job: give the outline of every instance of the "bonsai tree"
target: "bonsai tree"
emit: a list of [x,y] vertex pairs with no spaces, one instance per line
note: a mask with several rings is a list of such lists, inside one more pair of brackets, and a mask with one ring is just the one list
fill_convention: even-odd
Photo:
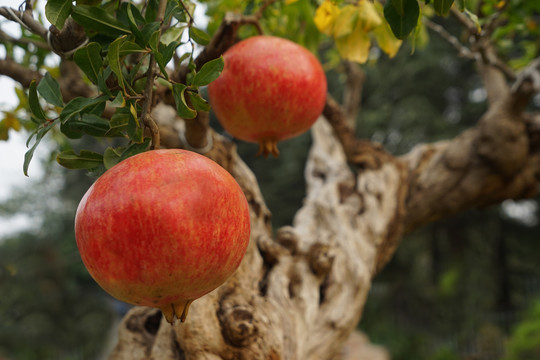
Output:
[[[6,55],[0,62],[0,74],[14,79],[24,90],[18,110],[7,114],[0,124],[2,138],[22,124],[30,133],[23,171],[27,174],[34,150],[49,133],[65,139],[112,138],[103,152],[64,150],[57,155],[58,164],[73,169],[88,169],[96,176],[135,154],[161,148],[181,148],[200,153],[218,163],[237,180],[249,204],[251,233],[247,251],[237,271],[222,286],[194,302],[184,323],[169,324],[157,308],[135,307],[123,319],[110,359],[339,359],[343,346],[360,321],[372,280],[391,259],[404,235],[430,222],[473,208],[485,207],[509,199],[531,198],[537,194],[540,175],[540,117],[530,110],[530,102],[540,89],[540,67],[537,18],[540,10],[536,2],[415,0],[360,1],[221,1],[153,0],[141,2],[48,0],[43,11],[51,26],[45,27],[33,1],[26,1],[18,7],[0,7],[0,15],[22,26],[19,38],[0,32]],[[312,142],[305,168],[306,196],[291,225],[272,231],[271,216],[253,173],[237,153],[235,142],[210,122],[210,108],[205,89],[226,70],[226,52],[241,39],[263,34],[286,37],[313,51],[327,70],[341,71],[346,77],[338,82],[343,94],[341,101],[327,93],[321,115],[311,128]],[[417,144],[406,154],[395,156],[375,142],[355,136],[365,76],[361,64],[375,62],[381,51],[392,58],[405,43],[420,47],[428,30],[433,33],[431,41],[446,41],[456,48],[456,54],[474,63],[487,95],[487,109],[474,125],[454,138],[432,143]],[[45,66],[45,57],[53,54],[59,61],[58,69]],[[22,48],[26,55],[21,63],[13,59],[13,48]],[[207,11],[207,27],[198,18],[196,7]],[[229,88],[231,103],[240,89]],[[278,153],[272,143],[268,153]],[[166,193],[157,201],[168,201]]]

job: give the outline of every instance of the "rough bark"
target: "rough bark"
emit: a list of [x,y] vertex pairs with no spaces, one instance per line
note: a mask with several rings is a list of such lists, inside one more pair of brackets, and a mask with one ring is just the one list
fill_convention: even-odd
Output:
[[209,155],[227,168],[238,180],[245,192],[251,209],[252,231],[250,246],[241,267],[226,284],[193,304],[186,322],[172,326],[165,322],[154,309],[135,308],[122,323],[118,344],[110,359],[186,358],[190,359],[340,359],[343,345],[358,323],[370,286],[371,279],[376,270],[379,249],[397,230],[404,197],[400,184],[406,173],[404,167],[397,161],[356,175],[349,169],[343,149],[332,133],[332,128],[321,118],[313,128],[314,143],[305,172],[308,189],[305,204],[295,217],[293,226],[281,228],[273,238],[269,222],[270,216],[253,175],[227,143],[220,140],[214,142],[225,147],[219,150],[215,149]]
[[227,168],[241,184],[250,204],[252,227],[251,243],[241,267],[229,281],[210,294],[194,302],[186,322],[169,325],[154,308],[135,308],[126,316],[120,328],[118,344],[110,356],[112,360],[130,359],[344,359],[344,345],[360,319],[373,277],[391,258],[404,234],[428,222],[469,208],[487,206],[509,198],[522,198],[536,195],[540,178],[540,121],[538,116],[523,114],[521,105],[524,91],[517,91],[523,86],[515,86],[513,91],[499,91],[503,96],[495,100],[478,124],[454,139],[431,144],[418,145],[407,155],[397,158],[385,152],[380,146],[354,139],[344,113],[330,97],[324,112],[328,119],[321,117],[312,130],[313,144],[305,170],[307,193],[303,207],[298,212],[292,225],[279,229],[274,237],[271,231],[270,216],[254,176],[238,156],[232,144],[213,133],[213,148],[207,155]]

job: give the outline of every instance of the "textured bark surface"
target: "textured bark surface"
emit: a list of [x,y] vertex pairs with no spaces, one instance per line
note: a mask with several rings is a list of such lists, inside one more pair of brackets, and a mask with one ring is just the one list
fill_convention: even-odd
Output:
[[[386,164],[379,169],[366,171],[356,175],[349,169],[344,152],[332,133],[332,128],[321,118],[313,128],[314,142],[305,171],[308,189],[304,206],[296,215],[293,226],[282,228],[272,237],[269,212],[265,205],[253,174],[237,156],[225,148],[208,154],[228,169],[238,180],[245,192],[251,209],[252,232],[250,245],[243,263],[232,279],[212,293],[195,302],[185,323],[171,326],[162,319],[158,310],[136,307],[122,322],[118,344],[110,358],[117,359],[330,359],[342,357],[343,345],[358,323],[370,286],[371,279],[377,267],[377,253],[398,224],[404,198],[400,185],[405,174],[403,165],[398,162]],[[216,140],[215,144],[227,144]]]
[[[489,108],[476,126],[453,139],[432,144],[420,144],[402,157],[393,157],[379,145],[356,138],[350,120],[350,113],[329,96],[322,116],[312,128],[313,143],[305,169],[307,191],[303,207],[297,212],[292,225],[279,229],[274,236],[271,229],[271,215],[265,204],[254,175],[236,153],[234,145],[208,129],[208,114],[201,113],[195,120],[176,121],[173,110],[169,116],[154,114],[160,122],[163,142],[168,147],[207,148],[204,153],[227,169],[237,180],[243,189],[250,205],[252,232],[247,254],[235,275],[220,288],[193,303],[186,322],[169,325],[155,308],[135,308],[126,315],[120,327],[118,341],[110,356],[112,360],[165,359],[303,359],[351,359],[347,341],[358,324],[374,276],[391,259],[403,235],[426,223],[467,209],[488,206],[509,198],[518,199],[533,196],[537,193],[540,176],[540,116],[526,113],[525,107],[531,97],[540,87],[535,81],[539,74],[540,64],[535,63],[509,86],[500,72],[487,64],[478,64],[489,97]],[[221,28],[229,42],[230,21]],[[204,56],[216,56],[209,49]]]

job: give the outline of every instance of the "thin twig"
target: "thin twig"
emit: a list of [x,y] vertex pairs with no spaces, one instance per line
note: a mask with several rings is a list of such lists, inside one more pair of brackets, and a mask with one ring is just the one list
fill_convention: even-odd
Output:
[[262,16],[264,11],[271,5],[277,1],[278,0],[265,0],[264,2],[255,14],[254,14],[257,19],[260,19]]
[[50,49],[49,45],[45,42],[40,41],[36,41],[28,38],[20,38],[18,39],[11,36],[0,29],[0,40],[1,40],[5,42],[9,42],[15,45],[23,46],[28,45],[33,45],[41,49],[50,50]]
[[189,11],[188,9],[182,0],[179,0],[179,1],[187,15],[188,15],[189,19],[189,25],[193,24],[194,23],[194,19],[192,15]]
[[469,32],[471,34],[478,34],[478,28],[476,24],[468,17],[465,14],[458,10],[454,7],[452,7],[451,10],[451,15],[455,17]]
[[476,59],[475,54],[467,47],[460,42],[456,37],[451,34],[443,27],[424,17],[422,21],[423,21],[426,26],[438,34],[455,48],[458,50],[459,55],[471,59]]
[[148,127],[150,131],[152,140],[152,148],[155,149],[159,149],[160,147],[160,134],[159,127],[156,122],[150,114],[146,114],[146,116],[144,120],[144,122]]
[[[146,74],[147,78],[144,93],[143,93],[145,100],[142,107],[141,116],[144,126],[148,127],[151,133],[152,141],[152,147],[155,149],[159,149],[160,143],[158,126],[155,121],[150,115],[151,108],[153,101],[153,89],[155,77],[156,65],[155,57],[152,54],[150,57],[149,66]],[[162,24],[164,18],[167,2],[166,0],[160,0],[155,20]]]
[[23,11],[28,12],[32,12],[33,10],[33,1],[31,0],[26,0],[25,3],[25,10]]

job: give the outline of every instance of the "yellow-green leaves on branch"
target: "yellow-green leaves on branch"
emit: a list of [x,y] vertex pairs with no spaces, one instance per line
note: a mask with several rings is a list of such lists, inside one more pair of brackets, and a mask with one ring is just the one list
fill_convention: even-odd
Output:
[[[385,21],[382,21],[382,24],[373,29],[373,34],[381,50],[383,50],[390,58],[394,57],[397,53],[403,41],[396,38],[391,29],[389,24]],[[384,12],[382,4],[377,2],[375,4],[375,8],[380,17],[384,19]]]
[[340,10],[334,3],[328,0],[325,0],[317,9],[315,13],[314,21],[319,31],[327,35],[332,35],[335,22]]
[[354,5],[346,5],[340,8],[331,1],[327,0],[320,5],[316,11],[314,21],[319,31],[333,37],[341,57],[348,60],[360,63],[365,63],[368,59],[372,38],[375,38],[382,50],[391,57],[395,56],[402,42],[394,37],[387,23],[383,20],[384,16],[380,3],[375,4],[368,0],[360,0]]

